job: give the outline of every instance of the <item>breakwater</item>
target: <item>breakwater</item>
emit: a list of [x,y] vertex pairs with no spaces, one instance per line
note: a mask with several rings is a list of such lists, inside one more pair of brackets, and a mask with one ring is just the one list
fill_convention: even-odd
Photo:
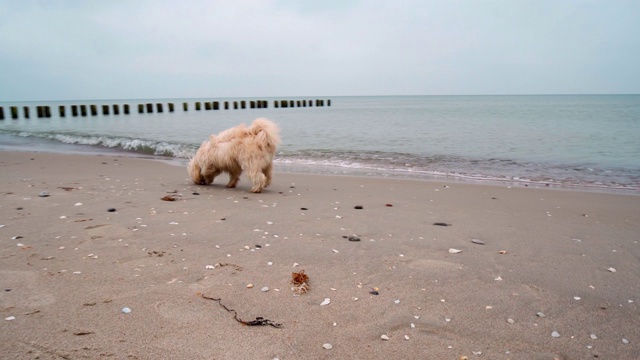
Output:
[[[116,104],[88,105],[85,104],[81,105],[57,105],[58,115],[60,118],[70,116],[75,117],[82,116],[80,117],[103,115],[129,115],[134,108],[128,104]],[[233,101],[197,101],[192,103],[186,102],[182,102],[182,111],[189,111],[192,109],[196,111],[236,110],[247,109],[264,109],[269,108],[269,100],[235,100]],[[6,115],[4,107],[0,106],[0,121],[6,118],[17,119],[21,118],[29,119],[33,114],[39,118],[48,118],[52,117],[52,106],[48,105],[37,105],[33,113],[30,106],[8,106],[8,111]],[[277,108],[318,107],[331,106],[331,99],[324,99],[302,100],[298,99],[296,100],[273,100],[272,107]],[[173,113],[177,109],[174,102],[162,103],[158,102],[152,103],[137,103],[137,112],[140,114],[149,113],[161,113],[168,112]],[[53,106],[54,111],[57,107]]]

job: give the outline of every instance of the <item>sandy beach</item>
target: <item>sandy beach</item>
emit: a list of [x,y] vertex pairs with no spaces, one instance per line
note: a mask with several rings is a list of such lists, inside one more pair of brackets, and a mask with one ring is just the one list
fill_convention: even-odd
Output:
[[[283,173],[276,171],[273,184],[262,194],[249,193],[249,181],[244,176],[237,189],[225,189],[226,174],[210,186],[196,186],[188,178],[186,169],[157,161],[116,156],[83,156],[20,152],[0,152],[0,353],[3,359],[550,359],[640,359],[640,196],[426,181]],[[291,286],[292,272],[302,271],[309,277],[309,292],[296,295]],[[244,325],[261,317],[265,326]]]

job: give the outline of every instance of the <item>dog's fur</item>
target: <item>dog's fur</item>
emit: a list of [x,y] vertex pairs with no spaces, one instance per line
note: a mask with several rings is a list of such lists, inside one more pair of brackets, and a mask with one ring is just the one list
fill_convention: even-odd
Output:
[[200,147],[188,165],[189,174],[195,184],[204,185],[211,184],[216,176],[223,172],[229,173],[228,188],[235,188],[243,171],[247,172],[253,184],[250,192],[259,193],[271,183],[272,177],[273,161],[277,147],[280,143],[278,126],[266,118],[258,118],[248,128],[243,124],[223,131],[217,135],[213,134]]

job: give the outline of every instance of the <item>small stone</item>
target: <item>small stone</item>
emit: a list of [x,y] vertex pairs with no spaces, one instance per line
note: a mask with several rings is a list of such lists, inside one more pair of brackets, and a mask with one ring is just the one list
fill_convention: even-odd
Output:
[[75,204],[73,205],[75,206],[82,206],[83,204],[79,202]]
[[449,224],[442,222],[436,222],[432,224],[435,226],[445,226],[443,227],[451,226],[451,224]]
[[551,334],[552,337],[556,338],[560,337],[560,335],[557,331],[553,331]]
[[594,340],[598,339],[596,335],[594,334],[590,334],[590,338],[593,340]]
[[10,316],[5,318],[6,321],[10,321],[15,320],[15,316]]
[[451,254],[456,254],[462,252],[462,250],[451,248],[447,251]]
[[200,193],[196,192],[191,193],[194,195],[200,195]]
[[363,209],[363,206],[359,205],[358,205],[353,208],[355,209],[359,209],[357,210]]
[[615,273],[616,271],[616,269],[612,267],[611,267],[607,269],[609,271]]
[[581,298],[577,296],[576,297],[575,295],[574,300],[579,301],[577,300],[581,300]]
[[509,324],[514,324],[515,322],[515,320],[511,318],[508,318],[507,321]]
[[407,335],[404,335],[405,340],[409,340],[411,338]]
[[471,242],[475,244],[481,245],[485,245],[485,242],[481,240],[477,239],[471,239]]
[[381,334],[381,339],[384,340],[388,340],[390,339],[388,335],[384,334],[382,336]]
[[349,236],[348,239],[348,241],[354,242],[358,242],[362,240],[359,237],[355,236]]
[[50,196],[48,192],[47,191],[44,191],[40,192],[38,196],[41,197],[48,197]]
[[110,208],[106,211],[111,212],[116,212],[116,209],[114,208]]
[[398,299],[394,301],[395,304],[399,304],[400,302],[400,300]]
[[336,249],[331,250],[335,253],[336,253],[340,252]]
[[123,307],[121,311],[126,314],[131,313],[132,310],[130,308],[126,307]]
[[261,288],[261,291],[264,292],[268,292],[269,290],[269,288],[265,286],[266,287]]
[[545,316],[545,314],[541,312],[537,312],[536,315],[541,318],[544,318]]
[[247,284],[246,287],[249,288],[253,288],[254,286],[254,285],[250,283],[251,284]]
[[215,269],[215,266],[213,265],[206,265],[205,268],[210,270]]
[[331,301],[330,298],[325,298],[321,304],[320,305],[320,306],[324,306],[330,304]]
[[496,281],[502,281],[503,279],[499,276],[494,279]]
[[324,343],[326,344],[323,344],[323,348],[327,350],[331,350],[333,348],[332,344],[328,343]]
[[628,344],[630,343],[628,339],[624,338],[621,340],[623,342],[621,343]]
[[502,255],[507,254],[507,251],[503,250],[499,251],[498,253]]

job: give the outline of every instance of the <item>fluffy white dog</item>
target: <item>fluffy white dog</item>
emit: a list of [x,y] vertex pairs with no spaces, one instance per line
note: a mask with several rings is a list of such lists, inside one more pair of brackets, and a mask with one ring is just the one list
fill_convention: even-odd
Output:
[[226,187],[235,188],[243,171],[246,171],[253,184],[250,192],[259,193],[270,184],[272,177],[273,161],[277,147],[280,143],[278,126],[266,118],[258,118],[248,127],[243,124],[223,131],[217,135],[213,134],[200,147],[188,165],[188,171],[195,184],[204,185],[211,184],[216,176],[223,172],[229,173],[229,181]]

